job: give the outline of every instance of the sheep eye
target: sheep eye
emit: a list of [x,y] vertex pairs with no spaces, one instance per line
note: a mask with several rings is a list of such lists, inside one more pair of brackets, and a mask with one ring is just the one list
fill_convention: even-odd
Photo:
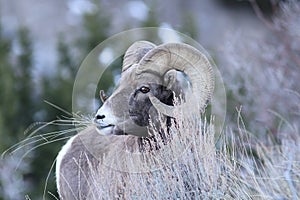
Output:
[[150,90],[150,88],[144,86],[140,88],[140,91],[143,93],[148,93]]

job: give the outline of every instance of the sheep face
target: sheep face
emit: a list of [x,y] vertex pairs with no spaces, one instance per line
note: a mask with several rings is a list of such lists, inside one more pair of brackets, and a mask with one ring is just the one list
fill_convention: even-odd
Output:
[[[148,96],[154,96],[162,102],[168,105],[172,105],[173,101],[173,93],[172,89],[167,89],[167,87],[162,85],[162,80],[165,78],[160,78],[152,79],[152,82],[148,82],[143,79],[138,79],[135,75],[135,66],[132,66],[129,70],[122,74],[119,85],[112,95],[106,99],[102,107],[97,112],[95,119],[96,124],[100,134],[105,135],[125,135],[148,136],[148,127],[150,119],[156,119],[158,114],[156,110],[153,106]],[[171,81],[176,79],[176,73],[172,73]],[[178,86],[177,82],[169,82],[169,84],[176,85]],[[166,76],[171,77],[170,72]]]
[[140,127],[131,120],[129,113],[129,106],[128,101],[130,94],[134,91],[135,87],[134,85],[130,84],[133,80],[132,73],[128,72],[122,74],[119,85],[112,95],[105,100],[102,105],[98,110],[95,117],[95,123],[100,134],[105,135],[124,135],[131,134],[141,136],[146,136],[148,130],[144,127]]

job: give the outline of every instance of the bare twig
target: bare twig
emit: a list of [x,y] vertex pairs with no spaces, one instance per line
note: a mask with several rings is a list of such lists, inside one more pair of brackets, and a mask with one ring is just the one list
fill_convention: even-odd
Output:
[[274,0],[270,0],[271,5],[272,7],[272,11],[273,13],[277,12],[278,6],[278,1]]
[[291,176],[292,167],[293,159],[294,161],[294,156],[295,152],[294,151],[290,151],[288,155],[288,165],[286,171],[284,172],[284,176],[287,182],[289,187],[292,194],[292,196],[293,200],[297,200],[298,198],[297,191],[293,183],[293,180]]
[[[282,31],[278,29],[274,26],[274,23],[266,18],[261,9],[258,5],[256,0],[249,0],[255,13],[260,20],[279,38],[282,42],[285,48],[287,53],[294,62],[300,69],[300,57],[296,55],[291,46],[292,42],[290,37]],[[275,12],[276,8],[276,2],[273,0],[271,1],[273,8],[273,12]]]
[[253,9],[256,15],[270,30],[275,31],[275,28],[272,22],[267,19],[262,12],[260,7],[258,5],[256,1],[257,0],[249,0],[249,2],[250,2]]

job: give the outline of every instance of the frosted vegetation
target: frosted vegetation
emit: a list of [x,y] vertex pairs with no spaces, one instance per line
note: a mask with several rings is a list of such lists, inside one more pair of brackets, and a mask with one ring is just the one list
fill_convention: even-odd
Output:
[[256,12],[264,24],[269,28],[269,32],[264,35],[242,35],[239,33],[229,36],[227,43],[224,47],[224,51],[226,58],[226,69],[223,74],[226,83],[228,94],[228,109],[234,109],[231,105],[240,104],[243,108],[243,115],[249,129],[258,136],[262,137],[267,135],[261,132],[265,130],[274,137],[279,138],[287,136],[291,134],[295,134],[300,127],[299,118],[299,90],[300,86],[299,82],[300,72],[300,24],[297,22],[300,16],[300,4],[294,0],[281,5],[281,8],[276,17],[269,19],[263,16],[259,9],[254,6]]
[[[116,148],[116,151],[108,152],[103,160],[103,164],[94,169],[91,164],[93,179],[88,183],[91,190],[90,199],[110,199],[114,198],[127,199],[232,199],[298,199],[297,192],[300,188],[299,175],[300,171],[299,156],[298,138],[285,138],[280,140],[281,145],[267,144],[260,141],[245,129],[241,116],[238,116],[236,131],[228,131],[220,137],[215,138],[214,121],[194,116],[185,116],[178,112],[176,124],[172,125],[167,144],[162,143],[158,132],[153,134],[158,138],[156,143],[146,144],[142,153],[137,150]],[[142,154],[143,160],[133,154]],[[131,156],[126,156],[129,151]],[[156,144],[157,149],[153,148]]]
[[[255,3],[251,1],[257,15],[270,31],[265,35],[247,35],[239,33],[229,36],[224,48],[226,60],[220,66],[227,90],[227,117],[226,126],[221,134],[215,133],[214,120],[178,115],[178,123],[174,130],[176,138],[172,138],[170,143],[162,148],[175,148],[162,157],[156,156],[156,162],[161,163],[157,170],[145,173],[129,173],[111,170],[106,165],[100,166],[95,171],[95,181],[92,186],[97,188],[94,194],[96,200],[100,196],[104,199],[122,198],[129,199],[193,199],[197,198],[207,199],[300,199],[300,181],[300,119],[300,82],[300,3],[296,1],[286,1],[276,8],[275,15],[271,18],[265,17]],[[70,129],[52,132],[40,136],[38,128],[29,138],[21,143],[21,150],[14,153],[15,157],[8,157],[0,163],[0,199],[24,199],[25,191],[24,185],[30,189],[30,184],[22,180],[22,174],[29,172],[30,158],[23,155],[33,148],[70,137],[69,134],[76,129]],[[80,129],[89,126],[90,117],[75,116],[74,120],[67,119],[54,121],[51,125],[58,125],[74,123],[81,125]],[[45,192],[46,198],[55,199],[51,194],[47,194],[47,184]],[[15,170],[21,160],[23,164],[20,170]],[[106,159],[110,159],[117,154],[107,155]],[[179,156],[177,149],[185,149]],[[147,154],[158,155],[156,150]],[[54,182],[54,178],[50,180],[45,182]],[[134,163],[134,159],[127,162]]]

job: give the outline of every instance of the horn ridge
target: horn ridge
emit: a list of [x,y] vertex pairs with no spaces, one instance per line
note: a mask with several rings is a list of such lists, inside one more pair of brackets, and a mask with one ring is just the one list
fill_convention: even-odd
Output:
[[[181,43],[166,43],[158,46],[147,52],[145,56],[140,60],[137,67],[136,72],[137,77],[144,73],[159,74],[162,76],[169,70],[174,69],[181,71],[186,74],[189,78],[191,82],[192,86],[192,92],[200,109],[200,110],[204,110],[208,101],[210,100],[214,89],[214,80],[213,69],[205,55],[195,48],[189,45]],[[156,109],[169,116],[174,112],[170,111],[170,107],[164,104],[158,100],[152,100],[156,97],[150,98],[150,99]],[[167,109],[170,112],[166,112]]]
[[123,58],[123,61],[122,72],[126,71],[129,68],[134,64],[137,64],[142,58],[145,54],[156,46],[152,43],[147,41],[138,41],[134,43],[127,49],[127,50]]

